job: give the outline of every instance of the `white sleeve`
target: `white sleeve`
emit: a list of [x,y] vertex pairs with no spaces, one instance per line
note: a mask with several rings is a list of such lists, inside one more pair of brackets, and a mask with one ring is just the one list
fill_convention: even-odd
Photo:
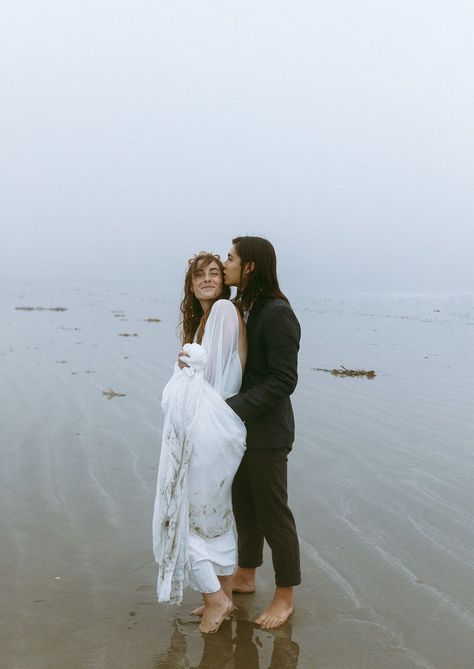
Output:
[[238,353],[239,329],[239,320],[235,306],[228,300],[217,300],[213,305],[209,316],[206,322],[202,345],[208,353],[208,361],[205,367],[204,374],[207,381],[223,396],[227,395],[227,389],[235,383],[235,374],[236,362],[235,357]]

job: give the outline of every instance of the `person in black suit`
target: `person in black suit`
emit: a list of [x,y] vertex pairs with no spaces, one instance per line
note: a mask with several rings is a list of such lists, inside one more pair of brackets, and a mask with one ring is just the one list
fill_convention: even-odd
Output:
[[238,535],[238,568],[234,576],[233,589],[237,592],[254,592],[256,568],[262,564],[264,538],[271,548],[276,585],[274,598],[266,610],[255,621],[266,629],[281,626],[293,612],[293,587],[300,583],[299,545],[294,518],[287,501],[287,458],[294,440],[294,418],[290,398],[297,384],[297,359],[300,337],[300,325],[288,301],[279,288],[276,270],[276,254],[270,241],[259,237],[236,237],[224,265],[224,278],[226,285],[237,287],[237,295],[234,301],[240,308],[247,322],[248,356],[240,392],[226,401],[247,425],[247,448],[232,487],[233,507]]

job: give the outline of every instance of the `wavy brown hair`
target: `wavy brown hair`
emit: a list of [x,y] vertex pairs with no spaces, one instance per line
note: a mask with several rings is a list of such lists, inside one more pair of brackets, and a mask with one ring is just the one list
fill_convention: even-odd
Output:
[[[197,272],[213,262],[217,263],[223,279],[223,265],[218,254],[201,251],[188,261],[188,268],[185,276],[184,291],[184,296],[180,306],[180,310],[182,317],[180,324],[181,328],[181,341],[182,345],[193,342],[196,333],[197,331],[197,342],[201,343],[207,318],[198,299],[195,296],[192,290],[192,281]],[[230,287],[222,285],[222,294],[215,299],[230,299]]]

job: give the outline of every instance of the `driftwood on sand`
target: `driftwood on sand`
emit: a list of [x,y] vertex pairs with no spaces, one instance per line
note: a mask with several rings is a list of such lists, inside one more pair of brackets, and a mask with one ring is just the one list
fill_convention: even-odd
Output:
[[102,395],[107,396],[108,401],[114,397],[124,397],[127,395],[120,393],[116,392],[110,388],[106,391],[102,391]]
[[341,365],[339,369],[313,368],[312,369],[316,371],[321,371],[330,373],[335,376],[343,376],[360,377],[364,376],[368,378],[373,378],[377,375],[374,370],[365,370],[349,369]]

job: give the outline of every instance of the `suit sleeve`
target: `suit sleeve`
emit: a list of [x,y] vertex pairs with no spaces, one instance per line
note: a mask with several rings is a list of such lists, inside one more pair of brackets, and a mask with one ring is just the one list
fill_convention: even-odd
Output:
[[290,307],[286,303],[274,307],[266,316],[262,326],[262,333],[264,349],[266,354],[266,364],[268,372],[264,381],[251,387],[247,390],[227,399],[227,403],[243,421],[253,419],[277,403],[282,399],[291,395],[297,385],[297,357],[299,348],[300,332],[300,327],[297,319]]

